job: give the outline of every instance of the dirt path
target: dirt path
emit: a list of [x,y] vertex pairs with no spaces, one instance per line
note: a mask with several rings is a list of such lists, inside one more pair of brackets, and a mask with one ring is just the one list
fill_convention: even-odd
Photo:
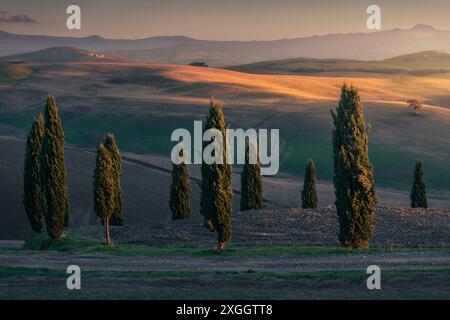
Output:
[[38,252],[36,253],[6,253],[0,254],[0,266],[7,267],[20,267],[43,268],[63,270],[68,266],[74,264],[80,266],[82,270],[89,271],[167,271],[200,272],[232,271],[243,272],[250,270],[261,272],[299,272],[345,270],[364,270],[370,265],[378,265],[382,270],[395,269],[433,269],[448,268],[450,264],[450,253],[427,252],[419,253],[384,253],[362,254],[332,254],[310,255],[269,255],[247,256],[188,256],[182,255],[160,256],[118,256],[102,254],[80,254],[49,252]]

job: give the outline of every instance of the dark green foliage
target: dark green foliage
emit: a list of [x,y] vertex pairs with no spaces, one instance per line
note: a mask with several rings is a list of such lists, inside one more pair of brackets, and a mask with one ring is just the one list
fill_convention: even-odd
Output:
[[94,175],[94,209],[97,216],[102,220],[105,227],[106,243],[110,245],[109,232],[109,221],[115,207],[114,199],[116,194],[114,176],[114,172],[112,159],[108,151],[103,144],[100,144],[96,159],[96,169]]
[[104,147],[108,150],[112,161],[113,171],[113,178],[115,187],[114,206],[114,210],[110,220],[110,224],[116,226],[123,226],[123,194],[120,181],[122,173],[122,160],[121,155],[113,134],[109,133],[106,138],[104,143]]
[[[170,199],[169,204],[172,214],[172,220],[182,220],[191,218],[191,208],[190,195],[191,189],[189,181],[189,173],[186,165],[183,161],[180,165],[173,164],[172,177],[172,182],[170,190]],[[180,155],[182,158],[182,151]]]
[[305,172],[303,189],[301,194],[302,202],[302,208],[307,209],[313,209],[317,208],[318,204],[318,200],[316,188],[316,178],[315,167],[314,163],[312,159],[310,159],[307,164]]
[[[249,154],[250,150],[249,146],[246,151],[245,162],[241,176],[241,194],[240,209],[241,211],[254,210],[260,210],[263,206],[263,189],[261,172],[261,168],[259,160],[259,156],[257,156],[257,164],[250,164],[250,158]],[[254,152],[258,152],[255,147]]]
[[[232,166],[225,163],[227,154],[226,133],[227,126],[225,122],[221,104],[212,99],[208,116],[205,125],[204,130],[214,128],[222,132],[224,144],[223,149],[224,157],[224,164],[216,164],[208,165],[203,162],[201,169],[202,180],[201,187],[201,212],[205,219],[205,223],[210,231],[217,231],[218,237],[218,251],[223,250],[225,243],[231,240],[232,199],[232,187],[231,183],[232,171]],[[204,147],[210,143],[211,142],[204,142]]]
[[40,167],[40,157],[44,134],[44,119],[42,113],[38,118],[34,120],[32,127],[28,135],[26,145],[26,153],[24,166],[23,179],[24,188],[23,195],[23,202],[27,216],[33,231],[40,233],[42,229],[45,210],[41,186]]
[[374,207],[378,201],[374,191],[373,168],[369,161],[368,150],[368,135],[363,114],[363,109],[358,92],[355,88],[344,85],[342,89],[341,98],[335,113],[331,111],[334,124],[333,137],[334,181],[336,199],[335,203],[340,224],[340,231],[339,240],[345,247],[354,248],[366,248],[373,234],[374,224]]
[[423,162],[419,159],[416,164],[415,169],[413,180],[413,184],[410,196],[411,202],[411,208],[428,208],[428,203],[427,199],[426,188],[424,180]]
[[64,160],[64,134],[62,128],[61,121],[59,117],[55,97],[49,96],[47,102],[44,115],[45,129],[41,157],[41,179],[46,208],[45,217],[48,235],[52,238],[60,238],[62,234],[64,226],[67,226],[69,221],[69,206],[67,186],[67,172]]

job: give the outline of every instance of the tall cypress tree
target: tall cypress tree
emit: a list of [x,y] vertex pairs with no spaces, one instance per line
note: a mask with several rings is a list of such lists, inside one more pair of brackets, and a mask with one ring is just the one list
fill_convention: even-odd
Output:
[[62,234],[64,226],[67,226],[69,221],[69,204],[67,186],[67,172],[64,160],[64,135],[55,99],[53,96],[48,96],[47,103],[44,114],[45,129],[41,157],[41,179],[46,207],[45,218],[48,235],[52,238],[60,238]]
[[368,243],[373,234],[374,224],[374,207],[377,202],[374,187],[373,168],[369,161],[368,150],[368,135],[363,114],[363,109],[358,92],[353,86],[348,88],[345,84],[342,89],[340,102],[335,112],[331,111],[334,124],[333,136],[334,180],[336,200],[336,207],[340,225],[339,239],[343,246],[351,248],[368,248]]
[[[225,244],[231,240],[232,201],[232,187],[231,183],[232,173],[232,166],[226,163],[228,149],[226,132],[227,126],[225,123],[222,105],[211,98],[209,114],[205,122],[204,130],[214,128],[220,131],[223,137],[223,164],[214,163],[210,165],[203,162],[201,169],[202,180],[201,187],[201,212],[205,219],[205,224],[210,231],[216,231],[218,236],[218,244],[217,249],[219,252],[223,251]],[[204,148],[211,142],[210,140],[204,143]]]
[[[170,199],[169,204],[172,214],[172,220],[182,220],[191,218],[191,208],[190,195],[191,189],[189,181],[189,174],[188,169],[184,161],[179,164],[173,164],[172,177],[172,181],[170,189]],[[183,157],[183,151],[180,152],[180,157]]]
[[302,192],[301,196],[302,200],[302,208],[307,209],[313,209],[317,208],[318,204],[318,200],[316,188],[316,177],[314,161],[311,159],[307,162],[304,179],[304,183]]
[[420,159],[416,163],[413,180],[413,184],[410,196],[411,202],[411,208],[428,208],[428,204],[425,184],[424,177],[423,163]]
[[111,157],[113,168],[113,178],[115,187],[114,206],[114,210],[110,220],[110,224],[114,226],[123,226],[123,194],[120,181],[122,173],[122,160],[120,152],[114,136],[112,133],[108,133],[108,134],[104,143],[104,146],[108,151]]
[[40,165],[40,157],[44,134],[44,119],[41,113],[34,121],[32,127],[28,135],[26,145],[26,152],[23,176],[23,185],[24,189],[23,194],[23,202],[27,216],[29,220],[31,227],[34,232],[40,233],[42,229],[45,210],[41,186]]
[[[240,209],[241,211],[254,210],[260,210],[263,206],[263,188],[261,172],[261,168],[260,164],[259,157],[256,145],[253,145],[246,148],[245,163],[241,176],[241,194]],[[250,161],[250,150],[256,153],[256,163],[251,165]]]
[[107,246],[112,244],[109,231],[110,219],[114,210],[115,205],[114,201],[116,193],[115,187],[113,161],[108,151],[103,144],[100,144],[96,159],[96,169],[94,175],[94,209],[97,216],[102,220],[105,230],[105,238]]

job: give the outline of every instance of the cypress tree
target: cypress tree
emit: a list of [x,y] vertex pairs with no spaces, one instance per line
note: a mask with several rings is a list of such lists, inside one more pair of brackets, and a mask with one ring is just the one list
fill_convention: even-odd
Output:
[[96,169],[94,175],[94,209],[97,216],[102,220],[105,230],[105,238],[107,246],[112,244],[109,231],[110,219],[114,210],[115,205],[114,201],[116,193],[115,187],[113,161],[108,151],[103,144],[100,144],[96,159]]
[[69,206],[67,186],[67,172],[64,160],[64,135],[55,99],[53,96],[49,96],[47,100],[44,116],[45,127],[41,158],[41,179],[46,208],[45,217],[48,235],[52,238],[60,238],[64,227],[68,225],[69,219]]
[[[260,164],[259,157],[256,145],[250,146],[246,148],[245,163],[241,176],[241,194],[240,209],[241,211],[254,210],[260,210],[263,206],[263,189],[261,172],[261,168]],[[256,152],[256,164],[250,164],[250,149],[252,152]]]
[[123,226],[123,194],[120,181],[122,173],[122,160],[121,155],[113,134],[109,133],[108,134],[104,143],[104,146],[108,151],[111,157],[113,168],[113,178],[115,186],[114,206],[114,210],[110,220],[110,224],[114,226]]
[[426,192],[426,188],[424,178],[423,162],[419,159],[416,163],[414,175],[413,180],[413,184],[410,196],[411,202],[411,208],[428,208],[428,204]]
[[[191,218],[191,208],[190,195],[191,189],[189,181],[189,174],[188,169],[184,161],[180,164],[173,164],[172,177],[172,182],[170,190],[170,199],[169,204],[172,214],[172,220],[182,220]],[[179,157],[183,157],[183,152],[182,150]]]
[[44,213],[45,211],[41,186],[40,167],[40,157],[44,134],[44,120],[41,113],[38,118],[34,120],[32,127],[28,135],[26,145],[26,152],[23,176],[23,185],[24,189],[23,194],[23,202],[27,216],[33,231],[39,233],[41,232],[43,225]]
[[[210,165],[203,162],[201,168],[202,181],[201,186],[201,212],[205,219],[205,224],[210,231],[216,231],[218,236],[218,244],[217,249],[219,252],[223,251],[225,244],[231,240],[232,201],[232,187],[231,183],[232,173],[232,166],[226,163],[228,151],[227,138],[226,132],[227,126],[225,123],[222,105],[211,98],[209,114],[205,122],[204,130],[214,128],[220,131],[223,137],[223,164],[214,163]],[[211,141],[204,142],[204,149]]]
[[374,227],[374,207],[377,202],[374,187],[373,168],[369,161],[368,150],[368,135],[363,114],[363,109],[358,92],[353,86],[348,88],[345,84],[342,89],[340,102],[335,112],[331,111],[334,124],[333,137],[334,181],[336,199],[335,203],[340,224],[340,230],[339,239],[343,246],[350,248],[368,248],[368,242],[372,236]]
[[304,183],[302,192],[301,196],[302,200],[302,208],[307,209],[313,209],[317,208],[318,204],[318,200],[316,188],[316,177],[314,161],[311,159],[307,162],[304,179]]

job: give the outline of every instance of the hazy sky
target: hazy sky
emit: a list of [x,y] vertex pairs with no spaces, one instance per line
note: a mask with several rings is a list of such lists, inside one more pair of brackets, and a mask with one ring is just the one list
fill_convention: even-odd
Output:
[[[366,9],[369,4],[380,4],[382,15],[382,29],[407,28],[419,23],[431,24],[439,29],[450,30],[450,0],[388,0],[384,1],[346,0],[154,0],[0,0],[0,30],[16,33],[82,36],[95,34],[110,38],[139,38],[162,35],[184,35],[200,39],[227,40],[266,40],[332,33],[367,32],[366,23],[367,16]],[[66,29],[66,7],[72,4],[78,4],[82,10],[82,31],[71,31]]]

